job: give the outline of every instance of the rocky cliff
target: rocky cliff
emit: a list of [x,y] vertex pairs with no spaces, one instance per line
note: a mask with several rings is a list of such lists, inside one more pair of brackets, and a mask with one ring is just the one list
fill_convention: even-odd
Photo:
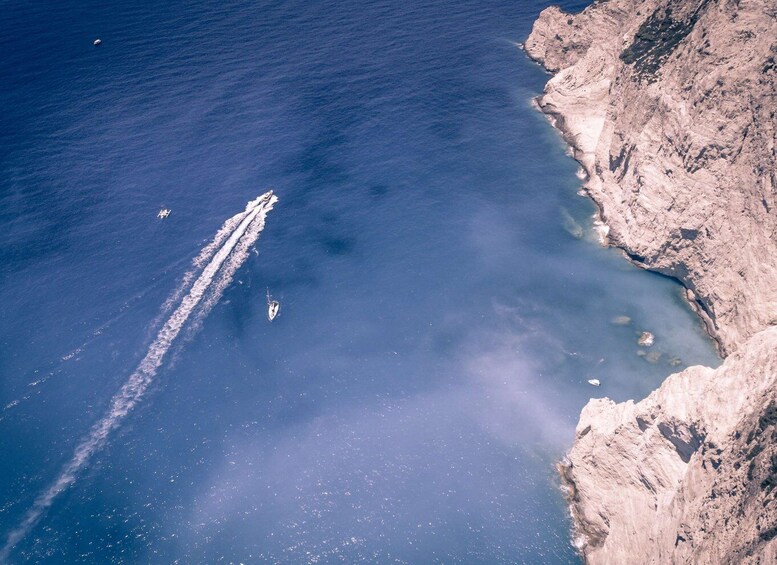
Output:
[[611,0],[596,2],[579,14],[566,14],[554,6],[542,12],[524,46],[528,54],[555,74],[537,103],[562,132],[588,176],[585,188],[598,205],[607,242],[623,249],[635,263],[679,279],[727,361],[717,370],[695,367],[670,377],[658,391],[639,403],[615,404],[606,400],[594,400],[582,411],[577,439],[564,468],[581,551],[590,563],[678,563],[775,562],[777,558],[777,452],[775,448],[777,353],[777,273],[777,119],[777,0]]
[[576,442],[562,468],[569,490],[573,517],[578,529],[576,542],[590,563],[777,563],[777,402],[777,327],[757,334],[718,368],[693,367],[669,377],[659,389],[641,402],[616,404],[607,399],[592,400],[584,409],[578,425]]
[[748,337],[777,321],[777,236],[776,119],[775,79],[777,51],[776,0],[663,0],[613,0],[595,3],[579,15],[569,15],[552,6],[541,14],[525,46],[528,54],[556,73],[539,102],[543,110],[556,119],[590,178],[587,186],[609,228],[609,241],[627,251],[634,261],[681,280],[694,294],[694,300],[724,352],[733,350]]

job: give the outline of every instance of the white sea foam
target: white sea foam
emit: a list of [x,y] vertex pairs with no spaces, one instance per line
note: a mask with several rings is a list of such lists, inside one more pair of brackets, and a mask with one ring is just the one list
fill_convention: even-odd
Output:
[[226,261],[217,278],[210,286],[207,293],[193,317],[192,323],[194,331],[222,296],[224,291],[231,283],[236,272],[245,261],[259,236],[264,229],[266,214],[257,216],[248,227],[244,236],[238,243]]
[[78,444],[71,459],[64,467],[55,481],[37,497],[17,528],[11,531],[0,553],[0,562],[5,562],[14,546],[27,535],[53,503],[57,496],[74,483],[78,475],[88,464],[90,459],[105,443],[109,435],[123,420],[142,398],[173,343],[196,309],[195,322],[200,322],[218,300],[237,270],[241,266],[264,227],[266,215],[277,201],[277,197],[268,192],[247,204],[245,211],[230,218],[217,233],[213,241],[200,252],[195,261],[200,260],[204,265],[198,277],[180,303],[163,325],[137,368],[111,400],[108,411],[91,429],[87,436]]
[[216,233],[212,241],[202,249],[198,255],[192,260],[191,269],[185,273],[177,287],[166,300],[160,309],[160,313],[153,325],[158,324],[163,316],[171,310],[180,300],[196,276],[213,256],[216,251],[220,248],[235,228],[249,213],[248,208],[246,210],[228,219]]

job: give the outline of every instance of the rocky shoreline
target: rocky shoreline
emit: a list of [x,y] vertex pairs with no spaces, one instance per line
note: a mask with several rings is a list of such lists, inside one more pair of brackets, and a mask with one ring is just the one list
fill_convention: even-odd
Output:
[[576,529],[575,542],[587,563],[683,563],[774,562],[777,558],[777,399],[774,388],[777,376],[777,252],[777,138],[775,60],[777,56],[777,7],[767,1],[687,0],[601,0],[576,15],[551,7],[542,12],[524,46],[526,53],[553,74],[537,104],[563,136],[586,173],[584,190],[596,202],[606,242],[623,250],[633,263],[679,280],[726,361],[719,369],[692,367],[669,377],[659,389],[639,403],[591,400],[581,414],[576,441],[561,468]]

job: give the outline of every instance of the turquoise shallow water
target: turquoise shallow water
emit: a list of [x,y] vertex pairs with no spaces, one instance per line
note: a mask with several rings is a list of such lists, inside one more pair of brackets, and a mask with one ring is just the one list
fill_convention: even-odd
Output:
[[[599,247],[591,235],[592,203],[577,195],[576,169],[558,136],[529,104],[548,77],[517,49],[544,2],[433,2],[412,9],[391,2],[299,3],[194,3],[12,6],[0,18],[3,34],[0,200],[0,405],[0,533],[6,537],[50,484],[147,352],[166,316],[159,309],[218,226],[271,185],[280,197],[255,248],[200,326],[187,322],[141,400],[11,552],[8,561],[49,563],[340,562],[575,563],[565,512],[552,467],[570,443],[579,410],[593,394],[621,400],[644,397],[670,373],[691,363],[716,364],[715,352],[672,281],[631,267],[616,251]],[[283,306],[272,325],[266,319],[265,292],[268,286]],[[640,354],[636,340],[643,329],[656,333],[656,345]],[[165,222],[154,217],[162,205],[173,209]],[[603,382],[597,390],[585,383],[592,376]]]

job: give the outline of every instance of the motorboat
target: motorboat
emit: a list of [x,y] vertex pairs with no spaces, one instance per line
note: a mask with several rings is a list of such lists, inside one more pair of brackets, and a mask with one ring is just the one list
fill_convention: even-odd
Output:
[[268,317],[269,321],[273,321],[277,316],[279,312],[280,307],[280,303],[277,301],[272,299],[268,288],[267,293]]
[[157,217],[161,219],[165,219],[166,218],[170,215],[171,211],[170,209],[162,208],[158,213]]
[[590,385],[594,386],[598,386],[597,387],[601,385],[601,383],[599,379],[590,379],[587,381]]
[[260,204],[266,204],[272,197],[274,193],[275,192],[271,189],[270,189],[260,197]]
[[98,38],[94,40],[93,45],[97,46],[101,44],[102,42],[102,40]]

